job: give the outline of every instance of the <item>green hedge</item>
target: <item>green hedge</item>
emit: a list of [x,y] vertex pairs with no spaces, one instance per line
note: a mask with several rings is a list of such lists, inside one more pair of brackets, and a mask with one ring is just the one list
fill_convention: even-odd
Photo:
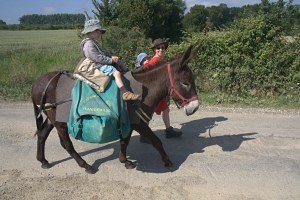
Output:
[[177,52],[182,51],[189,45],[193,44],[203,46],[197,57],[193,62],[191,66],[197,78],[197,85],[199,90],[207,92],[211,91],[224,93],[229,95],[238,96],[273,96],[289,94],[300,94],[300,58],[299,54],[300,44],[298,37],[292,42],[288,42],[278,29],[269,25],[260,17],[241,20],[237,22],[231,27],[229,31],[216,32],[207,34],[198,33],[186,36],[183,42],[178,45],[172,45],[169,52],[169,56],[173,56]]

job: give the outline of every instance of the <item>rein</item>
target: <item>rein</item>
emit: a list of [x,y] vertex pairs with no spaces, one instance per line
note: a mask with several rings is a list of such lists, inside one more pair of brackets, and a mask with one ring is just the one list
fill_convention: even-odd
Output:
[[[190,102],[196,100],[198,100],[198,97],[196,96],[192,97],[188,99],[184,98],[174,87],[174,83],[173,81],[171,69],[171,65],[169,63],[167,66],[169,81],[170,79],[170,87],[171,85],[169,92],[169,96],[173,98],[174,101],[177,106],[182,108],[183,107]],[[173,94],[174,93],[179,99],[180,97],[181,103],[180,102],[179,106],[178,105],[172,96]]]

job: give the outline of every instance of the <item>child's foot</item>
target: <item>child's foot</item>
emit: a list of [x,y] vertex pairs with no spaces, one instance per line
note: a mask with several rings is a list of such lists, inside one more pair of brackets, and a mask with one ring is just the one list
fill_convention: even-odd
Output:
[[129,91],[128,91],[124,93],[123,94],[123,100],[127,101],[128,100],[136,100],[141,96],[139,94],[135,94]]

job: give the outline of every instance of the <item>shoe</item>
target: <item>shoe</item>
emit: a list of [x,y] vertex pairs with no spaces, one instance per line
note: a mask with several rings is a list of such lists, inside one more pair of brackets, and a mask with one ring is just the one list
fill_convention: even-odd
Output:
[[151,144],[151,142],[146,138],[142,136],[140,136],[140,142],[142,143]]
[[122,99],[126,101],[131,100],[135,100],[139,99],[140,95],[139,94],[135,94],[129,91],[128,91],[124,93],[123,93],[122,97],[124,98]]
[[183,134],[182,133],[181,131],[175,131],[171,125],[170,127],[165,130],[166,134],[166,136],[165,134],[166,138],[179,137]]

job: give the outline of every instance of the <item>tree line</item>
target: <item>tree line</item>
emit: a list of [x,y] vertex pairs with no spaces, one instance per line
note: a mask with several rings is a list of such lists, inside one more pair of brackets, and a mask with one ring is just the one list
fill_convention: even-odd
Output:
[[0,20],[0,30],[49,30],[70,29],[76,29],[80,27],[85,22],[86,16],[83,14],[58,14],[44,15],[32,14],[30,15],[25,15],[19,18],[19,20],[20,24],[6,25],[6,23],[2,20]]
[[[32,14],[30,15],[25,15],[19,18],[20,26],[31,25],[57,25],[76,24],[82,24],[84,23],[86,18],[84,14],[56,14],[46,15]],[[0,19],[0,25],[6,25],[6,22]]]
[[84,23],[85,19],[85,15],[83,14],[59,14],[43,15],[34,14],[30,15],[25,15],[20,18],[19,21],[21,25],[32,24],[56,24],[54,25],[63,24],[80,24]]
[[220,4],[219,6],[205,7],[201,5],[196,5],[191,8],[190,12],[186,14],[183,20],[183,25],[186,30],[190,32],[200,32],[212,30],[220,30],[229,25],[235,20],[259,15],[262,16],[271,23],[281,27],[290,32],[294,27],[299,27],[300,23],[300,5],[292,5],[293,1],[287,1],[279,0],[276,2],[271,3],[267,0],[262,0],[260,4],[248,5],[239,8],[237,7],[228,8],[226,4]]

